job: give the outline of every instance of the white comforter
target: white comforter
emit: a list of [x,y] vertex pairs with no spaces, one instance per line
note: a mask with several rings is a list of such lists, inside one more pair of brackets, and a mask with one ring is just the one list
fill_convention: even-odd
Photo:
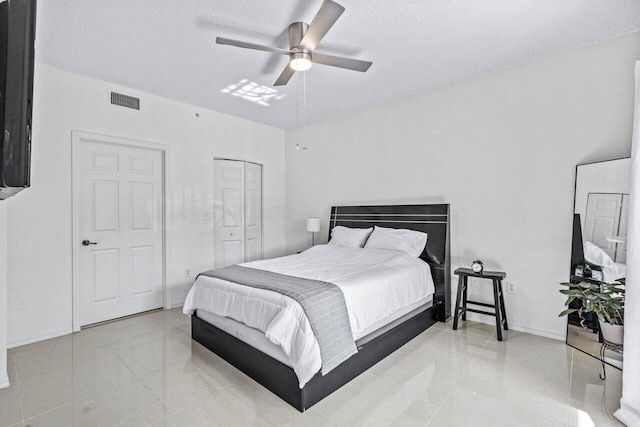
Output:
[[603,281],[608,283],[612,283],[626,277],[626,264],[620,263],[614,263],[607,266],[602,266],[603,277]]
[[[242,266],[293,276],[333,283],[341,288],[344,294],[350,322],[355,336],[380,320],[434,293],[434,286],[429,265],[423,261],[400,252],[376,249],[349,248],[326,245],[318,245],[300,254],[242,264]],[[290,361],[302,388],[321,367],[320,354],[317,341],[302,308],[295,300],[271,291],[253,288],[206,276],[199,276],[186,298],[183,310],[189,316],[199,309],[221,316],[228,317],[263,332],[270,341],[280,346]]]

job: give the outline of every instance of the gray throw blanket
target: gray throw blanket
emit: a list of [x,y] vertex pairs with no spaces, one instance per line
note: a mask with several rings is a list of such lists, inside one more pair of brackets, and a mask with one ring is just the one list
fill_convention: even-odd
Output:
[[227,267],[208,271],[200,274],[248,286],[277,292],[295,300],[302,306],[318,342],[322,363],[322,375],[326,374],[357,352],[348,316],[344,295],[339,287],[330,283],[284,275],[268,271],[234,265]]

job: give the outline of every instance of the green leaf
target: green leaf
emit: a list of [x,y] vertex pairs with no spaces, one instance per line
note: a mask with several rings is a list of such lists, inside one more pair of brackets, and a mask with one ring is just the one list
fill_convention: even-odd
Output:
[[576,312],[580,310],[577,309],[568,309],[563,311],[559,314],[559,318],[560,317]]
[[569,297],[565,303],[565,306],[569,306],[571,303],[577,299],[577,297],[573,296],[571,297]]

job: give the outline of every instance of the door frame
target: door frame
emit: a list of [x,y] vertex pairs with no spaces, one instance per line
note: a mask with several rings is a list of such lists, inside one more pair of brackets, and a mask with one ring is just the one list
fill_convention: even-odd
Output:
[[169,247],[167,229],[167,187],[169,171],[170,146],[163,144],[87,132],[72,130],[71,135],[72,170],[71,182],[72,190],[72,313],[72,327],[74,332],[80,331],[80,294],[79,271],[80,236],[79,225],[79,183],[78,176],[80,146],[83,142],[89,142],[157,151],[161,154],[162,175],[161,179],[162,187],[161,196],[162,260],[162,283],[163,309],[171,309],[171,296],[167,284],[167,265],[170,265],[167,248]]
[[[212,167],[214,183],[212,182],[214,190],[215,188],[215,161],[218,160],[232,161],[248,163],[254,164],[260,166],[261,174],[261,196],[260,200],[261,206],[261,216],[260,220],[261,224],[261,232],[260,230],[261,237],[260,241],[261,249],[261,258],[259,259],[264,259],[264,164],[252,161],[239,159],[233,159],[231,158],[214,156],[213,160],[213,169]],[[212,212],[212,221],[214,221],[213,228],[212,226],[213,233],[215,233],[215,212]],[[215,255],[215,236],[213,236],[213,243],[214,245],[213,250]],[[212,193],[213,195],[213,199],[215,202],[216,193],[215,195],[215,189]]]

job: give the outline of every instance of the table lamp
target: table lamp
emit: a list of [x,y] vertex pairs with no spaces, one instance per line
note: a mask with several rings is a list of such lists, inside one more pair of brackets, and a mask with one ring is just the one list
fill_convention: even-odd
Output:
[[315,233],[320,231],[320,222],[319,218],[311,217],[312,218],[307,218],[306,223],[306,231],[311,232],[312,232],[312,246],[315,245]]

